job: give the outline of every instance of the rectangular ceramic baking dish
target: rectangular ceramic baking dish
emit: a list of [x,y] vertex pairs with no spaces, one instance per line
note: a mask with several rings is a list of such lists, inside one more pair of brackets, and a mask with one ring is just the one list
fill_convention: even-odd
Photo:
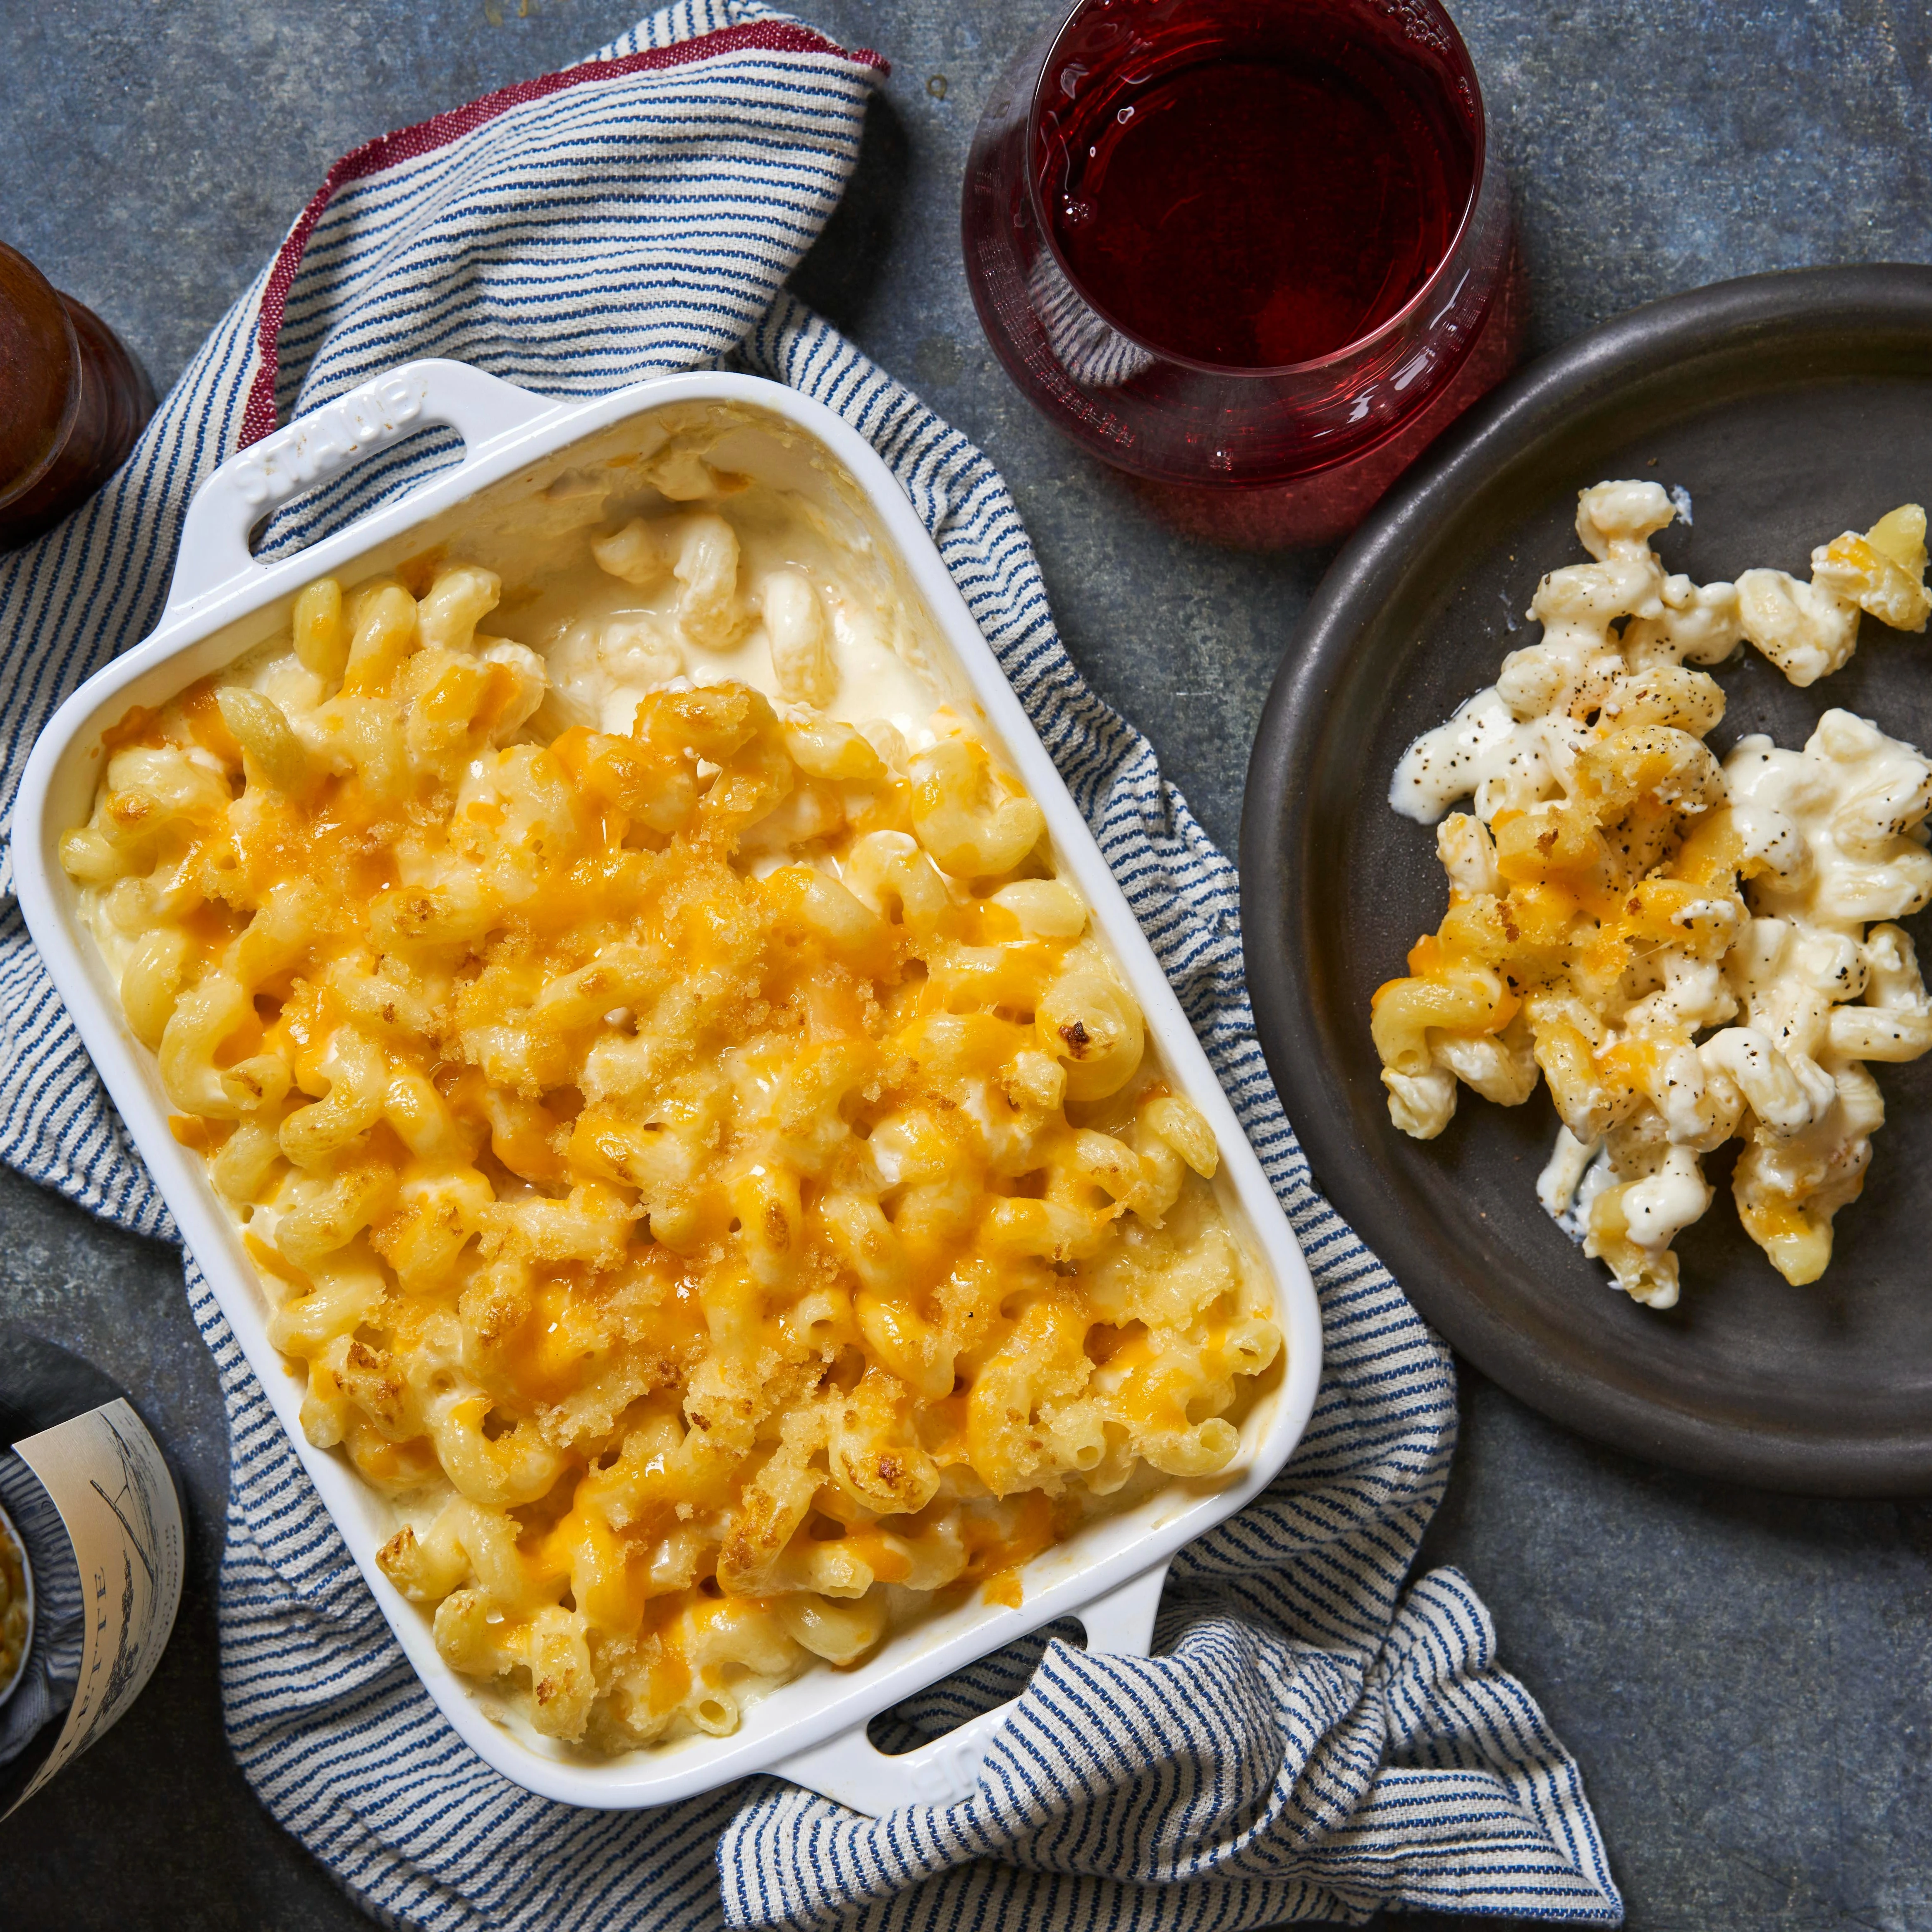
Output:
[[[202,485],[188,511],[168,604],[154,634],[78,690],[50,722],[28,761],[15,812],[14,856],[19,897],[31,932],[94,1060],[263,1386],[402,1647],[449,1723],[496,1771],[543,1796],[587,1807],[627,1809],[676,1801],[756,1772],[774,1772],[876,1815],[908,1802],[946,1803],[970,1792],[1004,1706],[908,1755],[885,1756],[866,1738],[872,1717],[969,1662],[1055,1618],[1078,1617],[1090,1649],[1145,1653],[1168,1562],[1178,1549],[1252,1499],[1286,1462],[1311,1413],[1320,1367],[1320,1316],[1306,1269],[1274,1194],[1143,935],[1069,794],[910,505],[873,448],[829,410],[778,384],[716,372],[650,380],[586,404],[556,404],[458,363],[430,359],[403,366],[231,458]],[[1168,1078],[1208,1117],[1222,1150],[1218,1189],[1272,1280],[1286,1360],[1244,1419],[1242,1454],[1232,1472],[1211,1482],[1175,1481],[1129,1510],[1094,1520],[1025,1567],[1021,1609],[970,1602],[896,1632],[869,1663],[847,1672],[816,1667],[752,1702],[739,1730],[599,1759],[546,1738],[472,1692],[439,1657],[427,1616],[398,1594],[374,1561],[393,1522],[338,1454],[312,1448],[298,1425],[301,1386],[266,1339],[265,1302],[199,1157],[176,1143],[154,1060],[133,1038],[57,856],[59,836],[87,818],[98,778],[100,734],[137,704],[158,704],[286,626],[296,592],[323,573],[351,578],[388,567],[456,527],[480,491],[498,504],[520,488],[567,487],[572,453],[646,444],[653,412],[686,405],[723,406],[750,424],[732,447],[734,467],[769,465],[782,487],[823,489],[858,507],[905,595],[919,599],[951,662],[929,668],[1007,757],[1044,812],[1059,864],[1077,883],[1139,1002]],[[466,445],[460,464],[295,555],[263,565],[250,556],[249,532],[273,507],[406,435],[435,423],[455,429]]]

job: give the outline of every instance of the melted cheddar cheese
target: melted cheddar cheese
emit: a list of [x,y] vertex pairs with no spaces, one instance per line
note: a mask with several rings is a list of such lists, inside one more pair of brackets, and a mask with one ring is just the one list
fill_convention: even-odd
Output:
[[[403,1522],[380,1558],[458,1670],[515,1688],[538,1732],[609,1750],[736,1724],[744,1696],[819,1658],[856,1662],[909,1607],[974,1589],[1017,1604],[1023,1564],[1069,1532],[1093,1499],[1229,1466],[1244,1404],[1280,1346],[1264,1292],[1214,1196],[1214,1137],[1148,1060],[1140,1014],[1075,891],[1055,877],[1039,809],[958,716],[933,714],[917,748],[730,679],[643,676],[586,724],[553,706],[542,656],[476,629],[501,594],[492,572],[434,561],[404,580],[309,587],[284,639],[112,732],[94,815],[64,846],[134,1030],[155,1052],[181,1142],[204,1157],[271,1303],[270,1336],[307,1374],[304,1428],[397,1503]],[[713,530],[682,520],[597,538],[600,563],[666,586],[666,624],[687,624],[686,650],[740,650],[748,615],[720,604]],[[776,652],[816,635],[791,588],[766,595]]]
[[1724,716],[1724,694],[1706,671],[1747,639],[1799,685],[1839,668],[1854,649],[1862,611],[1907,629],[1926,625],[1924,514],[1911,505],[1814,551],[1810,584],[1768,570],[1703,586],[1665,573],[1648,541],[1675,513],[1657,484],[1613,482],[1581,492],[1576,528],[1594,561],[1550,572],[1530,608],[1543,637],[1507,658],[1497,682],[1408,748],[1392,782],[1391,804],[1425,821],[1470,794],[1476,808],[1442,820],[1437,846],[1451,886],[1448,916],[1371,1000],[1371,1025],[1395,1125],[1420,1138],[1441,1133],[1454,1112],[1459,1082],[1504,1106],[1522,1103],[1546,1079],[1564,1126],[1539,1187],[1544,1204],[1638,1300],[1668,1307],[1679,1293],[1674,1240],[1711,1202],[1700,1159],[1736,1135],[1745,1141],[1732,1185],[1743,1226],[1788,1281],[1816,1280],[1830,1259],[1833,1216],[1859,1193],[1883,1108],[1866,1060],[1912,1059],[1932,1048],[1932,1016],[1910,937],[1890,921],[1921,908],[1932,894],[1924,820],[1932,806],[1932,764],[1863,719],[1830,710],[1801,752],[1747,736],[1720,766],[1703,740]]

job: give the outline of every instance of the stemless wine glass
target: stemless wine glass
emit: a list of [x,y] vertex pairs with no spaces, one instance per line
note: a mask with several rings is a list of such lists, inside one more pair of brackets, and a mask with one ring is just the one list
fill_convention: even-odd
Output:
[[1048,419],[1095,454],[1137,478],[1169,518],[1198,535],[1256,547],[1330,541],[1352,527],[1408,463],[1514,363],[1525,317],[1504,178],[1490,158],[1481,92],[1466,46],[1437,0],[1081,0],[1060,25],[1018,56],[995,86],[971,148],[962,209],[966,271],[983,327],[1009,374]]

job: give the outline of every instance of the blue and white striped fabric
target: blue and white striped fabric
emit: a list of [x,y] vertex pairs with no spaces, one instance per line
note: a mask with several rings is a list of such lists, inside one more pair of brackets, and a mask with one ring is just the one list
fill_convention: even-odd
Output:
[[[171,394],[124,472],[87,510],[0,569],[6,795],[49,706],[155,620],[191,487],[241,440],[410,355],[456,355],[553,394],[587,394],[650,374],[727,358],[818,397],[871,439],[908,491],[1123,881],[1269,1170],[1317,1279],[1328,1353],[1318,1411],[1294,1462],[1264,1498],[1176,1561],[1151,1658],[1094,1656],[1063,1642],[1016,1646],[904,1707],[904,1729],[926,1735],[1025,1688],[973,1798],[872,1821],[769,1778],[650,1814],[576,1811],[536,1798],[489,1772],[446,1726],[394,1643],[190,1258],[190,1304],[220,1366],[234,1459],[220,1616],[230,1741],[264,1803],[385,1923],[464,1928],[1236,1928],[1312,1916],[1358,1921],[1390,1904],[1616,1924],[1622,1910],[1576,1768],[1520,1683],[1497,1668],[1490,1620],[1466,1580],[1445,1569],[1403,1589],[1423,1528],[1441,1496],[1456,1429],[1451,1364],[1381,1266],[1318,1196],[1262,1065],[1244,990],[1234,874],[1160,776],[1149,746],[1087,690],[1062,648],[1013,502],[986,459],[782,290],[849,176],[877,64],[742,0],[686,0],[567,74],[482,103],[350,157]],[[153,1234],[172,1226],[101,1096],[9,899],[0,926],[0,1154],[98,1212]],[[403,488],[445,458],[430,443],[404,448],[284,511],[270,538],[292,546]]]

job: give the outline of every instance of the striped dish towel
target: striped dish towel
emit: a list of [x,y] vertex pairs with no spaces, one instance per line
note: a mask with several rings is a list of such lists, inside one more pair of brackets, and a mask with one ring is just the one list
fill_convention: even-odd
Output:
[[[880,62],[744,0],[684,0],[583,64],[372,143],[339,163],[279,254],[211,337],[116,478],[86,511],[0,568],[5,796],[50,706],[156,620],[192,487],[238,445],[410,356],[454,356],[554,396],[590,395],[644,376],[723,361],[797,386],[868,436],[907,490],[1120,876],[1265,1163],[1316,1276],[1328,1352],[1319,1405],[1297,1457],[1268,1494],[1175,1562],[1151,1658],[1096,1656],[1061,1641],[1020,1643],[902,1708],[902,1730],[917,1737],[1024,1690],[970,1799],[869,1820],[769,1777],[656,1812],[597,1814],[544,1802],[497,1778],[448,1730],[402,1658],[190,1257],[190,1304],[220,1370],[234,1460],[221,1600],[224,1702],[232,1748],[266,1806],[385,1922],[442,1928],[959,1927],[1246,1928],[1308,1916],[1357,1921],[1391,1904],[1615,1924],[1622,1910],[1576,1768],[1521,1685],[1497,1667],[1489,1616],[1456,1571],[1403,1582],[1444,1483],[1456,1428],[1450,1360],[1375,1258],[1316,1194],[1258,1053],[1244,985],[1234,874],[1161,776],[1148,744],[1085,688],[1062,647],[1013,502],[986,459],[782,289],[843,190]],[[0,912],[0,1154],[100,1214],[163,1236],[172,1223],[103,1097],[8,896]],[[454,444],[422,438],[285,507],[266,533],[271,550],[295,547],[409,486],[450,458]]]

